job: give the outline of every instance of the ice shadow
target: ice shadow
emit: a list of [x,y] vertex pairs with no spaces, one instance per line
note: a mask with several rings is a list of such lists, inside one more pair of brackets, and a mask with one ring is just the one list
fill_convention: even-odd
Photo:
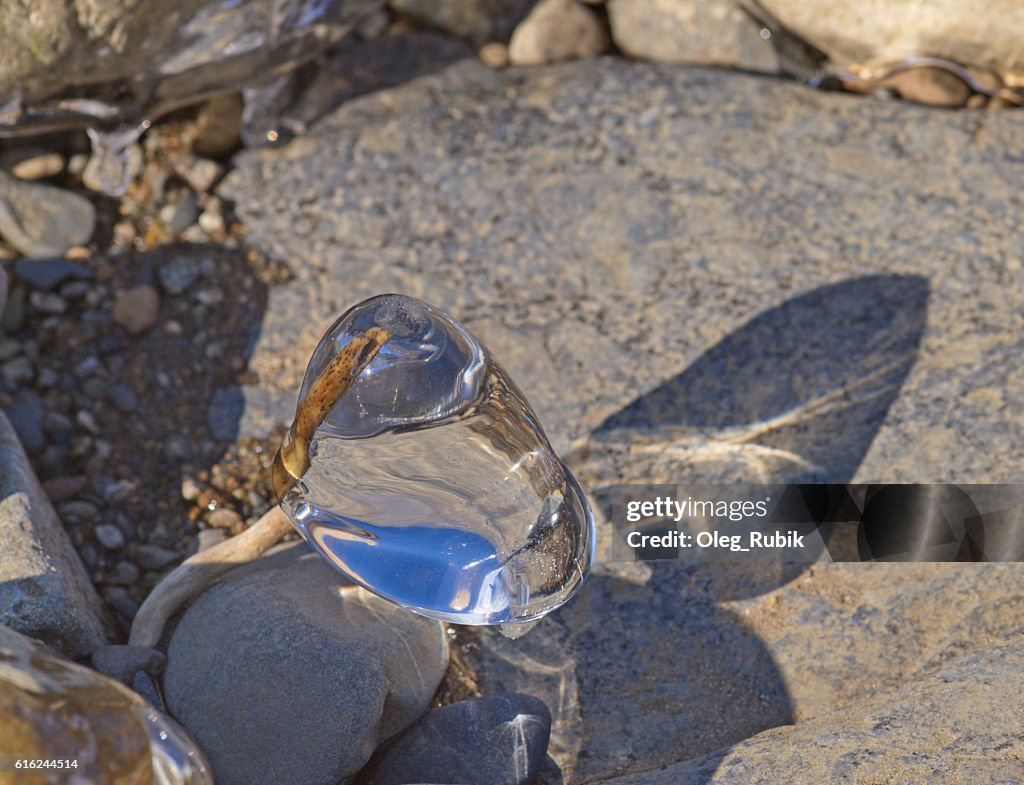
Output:
[[[703,759],[689,785],[710,782],[728,746],[769,728],[794,722],[794,708],[784,674],[767,645],[727,601],[758,596],[799,576],[808,565],[657,562],[601,565],[595,570],[578,596],[520,641],[509,642],[488,631],[481,641],[480,676],[485,690],[511,689],[535,694],[548,702],[556,719],[551,751],[569,782],[666,767],[676,762]],[[596,505],[607,505],[618,482],[644,482],[643,472],[654,467],[674,473],[677,481],[845,482],[853,478],[915,361],[925,324],[929,288],[926,278],[875,274],[818,287],[755,316],[677,374],[602,422],[579,459],[600,487],[587,489]],[[709,469],[704,454],[718,440],[740,450]],[[772,458],[767,477],[750,475],[766,455]],[[734,459],[749,449],[752,462]]]

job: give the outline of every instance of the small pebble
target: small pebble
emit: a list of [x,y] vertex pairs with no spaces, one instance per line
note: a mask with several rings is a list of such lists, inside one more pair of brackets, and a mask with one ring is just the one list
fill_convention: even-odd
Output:
[[16,177],[22,180],[29,181],[52,177],[63,171],[65,164],[63,157],[57,153],[44,150],[39,148],[26,146],[13,148],[5,151],[0,157],[0,167],[9,171]]
[[229,507],[219,507],[206,515],[206,521],[211,527],[229,529],[242,526],[243,520],[239,514]]
[[33,367],[31,362],[27,357],[19,356],[4,362],[0,368],[0,373],[5,381],[13,385],[17,385],[32,379],[34,375]]
[[198,224],[201,229],[209,235],[213,236],[222,233],[225,228],[223,217],[218,213],[211,210],[206,210],[198,217]]
[[180,558],[179,553],[155,545],[147,544],[137,546],[134,556],[134,561],[144,569],[151,570],[158,570],[162,569]]
[[204,305],[211,306],[220,304],[223,300],[223,292],[218,287],[210,287],[196,291],[195,299],[200,303]]
[[509,52],[508,48],[505,44],[498,42],[492,42],[485,45],[479,50],[478,55],[481,61],[487,66],[494,69],[500,69],[509,66]]
[[41,312],[51,314],[61,314],[65,313],[67,309],[67,305],[63,298],[54,292],[34,291],[29,294],[29,302],[35,309]]
[[43,483],[43,488],[51,502],[55,505],[74,498],[86,487],[87,479],[83,476],[61,476],[49,479]]
[[60,256],[71,246],[87,243],[91,237],[96,223],[96,212],[91,202],[77,193],[43,184],[26,182],[0,170],[0,234],[13,246],[27,256],[41,257]]
[[130,289],[120,291],[116,294],[112,313],[114,321],[131,334],[137,335],[151,328],[156,322],[159,313],[160,301],[159,295],[154,287],[147,284],[141,284]]
[[50,388],[56,386],[60,377],[54,369],[47,367],[40,370],[37,377],[37,385],[41,388]]
[[62,520],[77,521],[89,523],[95,521],[99,516],[99,510],[95,505],[90,502],[79,500],[73,500],[61,504],[57,506],[57,511]]
[[175,204],[166,206],[160,210],[161,219],[172,234],[177,235],[183,232],[197,220],[199,213],[199,207],[195,193],[189,191]]
[[181,496],[187,501],[193,501],[197,499],[202,491],[202,487],[194,478],[189,475],[185,475],[182,480],[181,487]]
[[186,291],[196,281],[200,274],[199,265],[187,259],[175,258],[157,267],[157,276],[161,286],[167,294],[179,295]]
[[17,355],[21,350],[21,342],[11,338],[7,338],[0,341],[0,361],[5,361]]
[[223,173],[224,168],[216,162],[205,158],[196,157],[192,162],[178,170],[192,188],[199,193],[208,193]]
[[125,588],[118,586],[110,586],[103,589],[103,596],[115,611],[127,620],[133,619],[139,608],[139,604],[129,593]]
[[96,434],[100,432],[99,426],[91,412],[83,409],[77,412],[75,421],[91,433]]
[[110,577],[111,581],[116,584],[127,586],[134,585],[139,579],[141,573],[138,567],[129,561],[119,561],[115,567]]
[[99,524],[94,529],[94,534],[98,542],[105,548],[109,550],[116,550],[124,546],[125,542],[124,536],[120,529],[111,524]]
[[135,412],[138,407],[138,398],[130,387],[125,384],[116,384],[109,387],[107,394],[110,400],[119,411],[129,414]]

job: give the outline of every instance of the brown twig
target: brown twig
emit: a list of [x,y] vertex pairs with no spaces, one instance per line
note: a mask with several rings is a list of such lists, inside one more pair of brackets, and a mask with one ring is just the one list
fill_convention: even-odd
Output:
[[[275,506],[244,532],[218,545],[192,556],[166,576],[150,593],[140,608],[132,624],[129,644],[152,647],[159,641],[166,623],[185,603],[202,592],[228,570],[257,558],[279,541],[289,531],[291,523],[279,505]],[[389,331],[376,327],[351,340],[315,381],[306,396],[298,405],[295,419],[281,448],[275,458],[273,473],[274,487],[280,501],[296,480],[304,475],[309,466],[308,448],[313,435],[327,415],[390,338]]]

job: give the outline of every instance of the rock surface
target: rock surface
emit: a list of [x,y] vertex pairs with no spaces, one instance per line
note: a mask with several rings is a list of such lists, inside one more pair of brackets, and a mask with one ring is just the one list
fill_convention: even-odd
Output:
[[415,615],[348,584],[302,542],[232,572],[223,582],[202,595],[185,613],[171,638],[164,682],[166,700],[172,712],[195,737],[210,759],[218,785],[273,785],[285,781],[303,785],[334,785],[363,767],[378,744],[413,723],[426,709],[448,665],[447,637],[441,624]]
[[[71,783],[162,785],[211,785],[204,760],[191,741],[131,691],[101,674],[63,660],[36,642],[0,625],[0,754],[5,760],[5,770],[0,775],[0,783],[30,783],[44,785]],[[75,768],[40,768],[30,774],[11,767],[12,759],[74,762]]]
[[[1024,455],[1024,372],[1016,360],[1024,349],[1024,246],[1016,227],[1024,150],[1011,113],[955,114],[834,94],[736,74],[599,60],[536,71],[492,72],[469,62],[347,105],[283,151],[245,152],[223,186],[257,246],[292,265],[294,280],[273,290],[252,363],[264,384],[246,388],[242,435],[258,435],[291,418],[295,388],[318,337],[344,307],[381,291],[404,291],[448,309],[479,335],[515,378],[594,499],[615,481],[813,478],[828,481],[1020,482]],[[651,770],[708,754],[772,726],[824,716],[856,698],[874,700],[954,656],[981,650],[1014,630],[1024,596],[1024,571],[1017,565],[836,565],[789,569],[608,563],[599,568],[578,598],[516,643],[485,634],[475,660],[486,690],[526,692],[544,698],[555,716],[550,749],[566,783]],[[611,556],[604,527],[599,555]]]
[[[525,391],[558,451],[578,447],[580,474],[606,480],[635,468],[603,443],[582,465],[583,448],[651,396],[666,443],[707,440],[795,410],[793,425],[763,432],[729,455],[753,471],[788,451],[799,458],[782,475],[814,470],[825,480],[1015,481],[1024,456],[1024,369],[1015,361],[1024,346],[1024,247],[1015,222],[1022,147],[1013,113],[956,114],[811,90],[789,83],[720,72],[600,60],[536,70],[491,71],[471,61],[350,103],[284,150],[243,153],[222,190],[234,202],[252,243],[292,265],[295,280],[271,290],[265,321],[250,363],[262,383],[246,387],[241,436],[261,436],[290,419],[306,362],[322,332],[346,306],[383,291],[405,291],[451,311],[479,335]],[[725,451],[679,449],[676,468],[708,474]],[[850,405],[816,416],[809,401],[845,390]]]
[[375,768],[372,779],[373,785],[404,785],[408,783],[441,782],[457,785],[472,785],[483,782],[492,785],[527,785],[534,781],[545,759],[551,723],[551,713],[542,701],[528,695],[500,694],[454,703],[431,711],[384,753]]
[[15,434],[5,416],[0,415],[0,544],[0,623],[25,634],[40,639],[70,657],[83,657],[105,642],[106,637],[100,601],[54,510],[38,482]]
[[1018,683],[1024,664],[1024,638],[1018,634],[991,649],[941,663],[940,667],[900,688],[796,726],[771,730],[706,757],[644,774],[597,780],[608,785],[767,785],[781,780],[797,785],[827,782],[869,783],[876,782],[952,785],[963,783],[1013,783],[1024,779],[1021,690],[1007,687]]
[[778,70],[778,60],[772,44],[760,36],[760,26],[732,0],[609,0],[607,7],[613,40],[623,53],[634,58],[662,62],[718,65],[771,73]]
[[928,55],[942,57],[964,65],[985,68],[1024,79],[1024,52],[1019,43],[1024,30],[1024,7],[1013,0],[995,0],[978,7],[953,0],[897,0],[883,4],[866,3],[861,0],[843,0],[825,3],[796,0],[759,0],[761,5],[793,32],[827,54],[839,68],[865,61],[898,61],[911,57]]
[[540,65],[593,56],[603,53],[609,48],[609,37],[603,25],[594,12],[576,0],[541,0],[517,27],[512,36],[509,46],[509,60],[514,65]]

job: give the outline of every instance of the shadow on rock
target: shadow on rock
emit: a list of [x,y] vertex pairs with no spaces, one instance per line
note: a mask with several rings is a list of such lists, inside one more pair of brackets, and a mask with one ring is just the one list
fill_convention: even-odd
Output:
[[[484,688],[532,693],[548,701],[554,716],[551,751],[567,783],[650,769],[705,756],[706,770],[694,783],[709,781],[722,757],[710,754],[770,727],[793,722],[793,704],[777,663],[764,643],[725,602],[759,595],[795,579],[808,565],[764,563],[684,563],[662,562],[600,564],[577,598],[520,641],[509,641],[489,632],[482,636],[479,674]],[[676,375],[607,419],[570,460],[607,521],[616,487],[629,483],[842,482],[852,479],[914,363],[924,328],[929,288],[925,278],[881,275],[847,280],[801,294],[753,318]],[[604,524],[598,538],[608,542],[611,528]]]

